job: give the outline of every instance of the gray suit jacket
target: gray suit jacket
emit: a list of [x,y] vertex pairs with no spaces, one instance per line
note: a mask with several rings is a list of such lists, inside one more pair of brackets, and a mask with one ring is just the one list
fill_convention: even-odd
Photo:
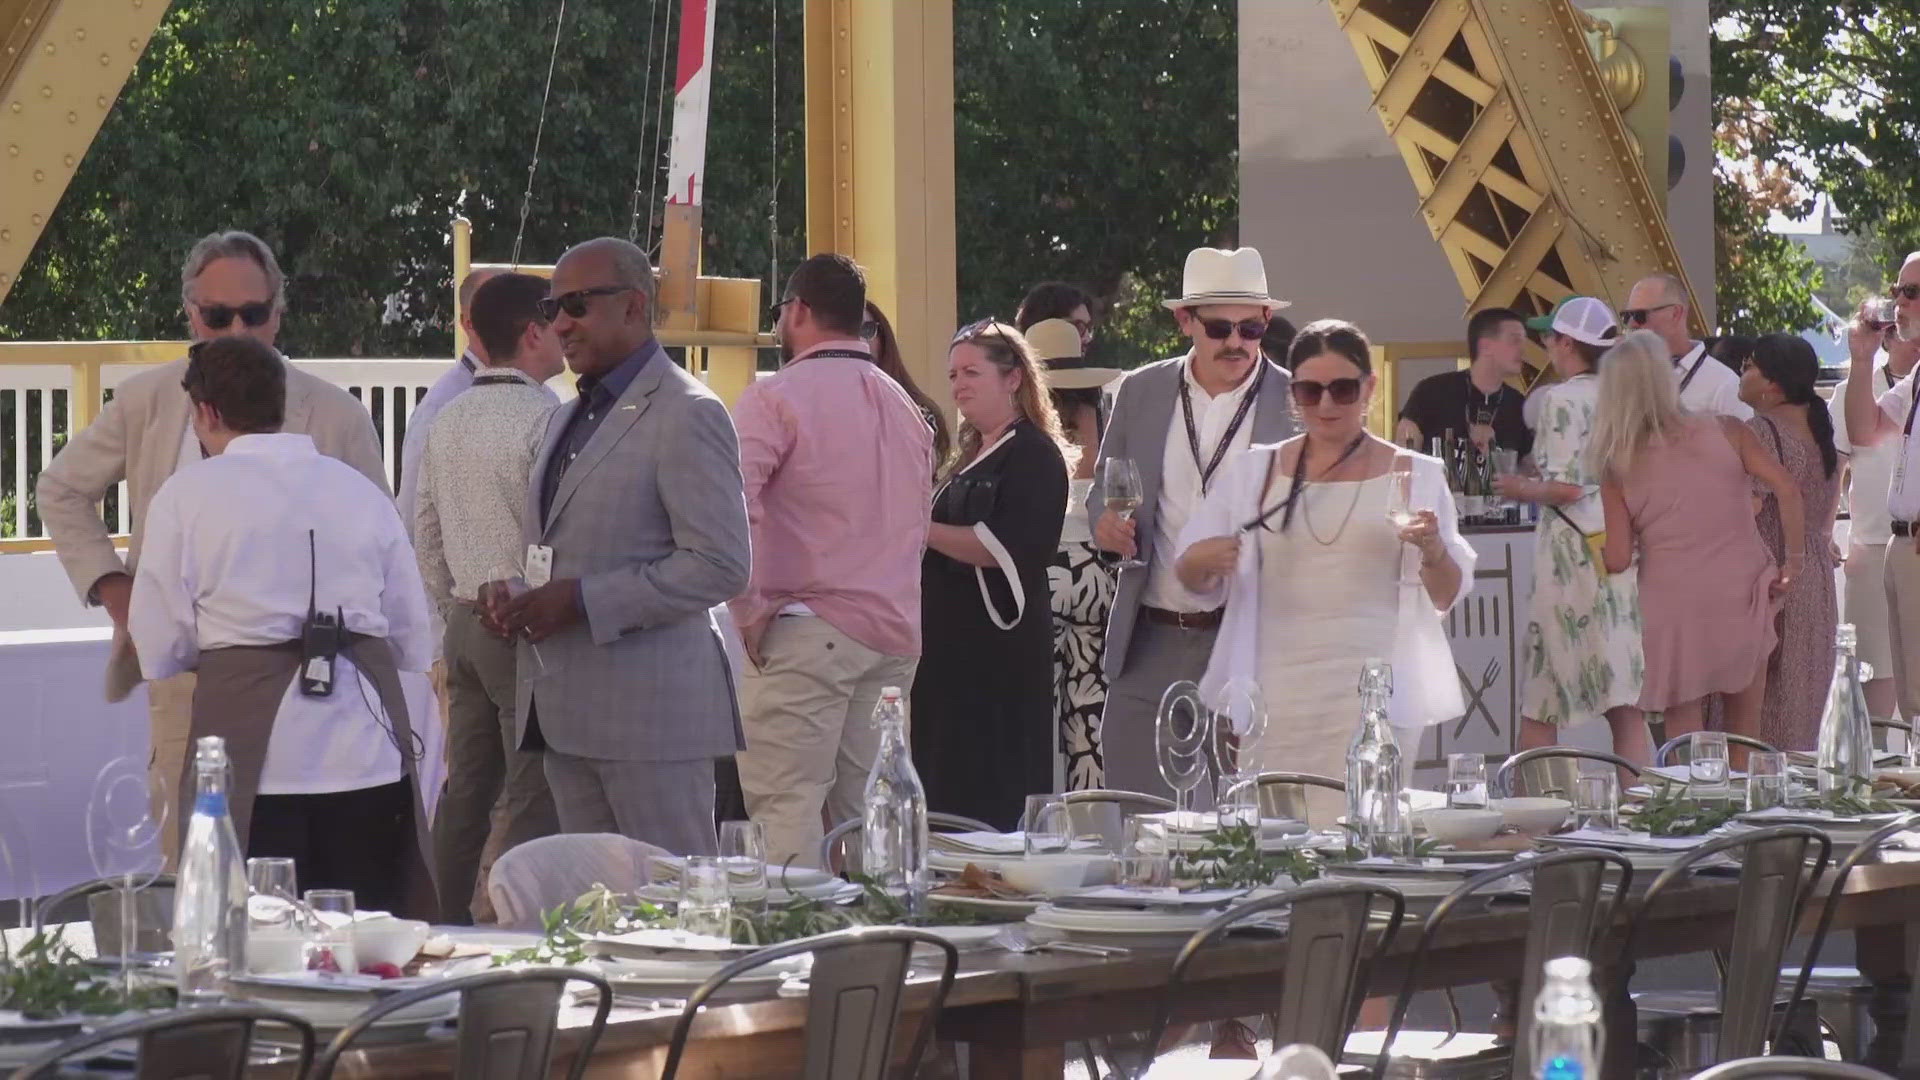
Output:
[[731,755],[744,745],[726,653],[710,610],[746,589],[749,573],[749,534],[735,429],[721,400],[663,354],[636,376],[562,477],[544,521],[539,510],[546,466],[575,406],[569,401],[551,413],[535,460],[524,522],[527,541],[554,549],[553,579],[579,578],[586,619],[539,643],[544,675],[530,679],[529,646],[522,642],[517,698],[520,740],[533,706],[545,744],[562,753],[603,760],[682,761]]
[[[1122,381],[1099,451],[1100,464],[1088,500],[1089,520],[1096,522],[1105,509],[1100,477],[1108,457],[1132,458],[1142,478],[1142,504],[1134,515],[1141,562],[1175,558],[1178,552],[1155,553],[1152,546],[1166,443],[1178,406],[1178,387],[1190,353],[1136,369]],[[1125,669],[1129,645],[1148,575],[1147,566],[1120,570],[1105,643],[1104,667],[1110,678],[1117,678]],[[1279,442],[1297,432],[1289,396],[1290,373],[1262,357],[1268,368],[1250,421],[1253,443]]]

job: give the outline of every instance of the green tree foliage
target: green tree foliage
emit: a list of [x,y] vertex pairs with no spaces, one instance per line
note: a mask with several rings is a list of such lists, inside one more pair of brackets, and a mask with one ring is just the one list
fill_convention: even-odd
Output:
[[[175,0],[0,312],[0,337],[26,340],[180,336],[177,267],[193,239],[218,227],[250,228],[276,247],[290,276],[286,347],[299,356],[423,356],[450,352],[451,268],[448,219],[459,212],[474,221],[476,260],[507,261],[517,228],[558,8],[555,0]],[[1230,236],[1237,213],[1235,6],[1227,0],[967,0],[955,9],[960,315],[1010,313],[1026,285],[1053,277],[1082,282],[1116,308],[1112,350],[1138,360],[1161,348],[1172,326],[1144,305],[1173,285],[1188,247]],[[558,50],[522,250],[526,262],[549,262],[570,243],[601,233],[628,234],[637,197],[642,235],[663,191],[666,142],[678,5],[668,0],[569,0]],[[705,272],[765,279],[787,271],[805,253],[802,14],[801,0],[740,0],[719,7],[705,202]]]
[[[1734,133],[1758,182],[1748,187],[1795,217],[1812,211],[1811,191],[1825,191],[1845,214],[1846,229],[1866,240],[1867,256],[1885,268],[1920,245],[1920,172],[1914,168],[1916,146],[1920,146],[1920,102],[1911,91],[1920,81],[1920,0],[1712,0],[1714,105],[1722,136]],[[1737,300],[1734,307],[1766,310],[1777,292]],[[1736,287],[1764,287],[1765,272],[1735,274]],[[1749,262],[1765,266],[1764,253]],[[1730,283],[1724,279],[1719,285],[1725,297]],[[1791,268],[1779,263],[1774,274]]]
[[1768,208],[1739,177],[1717,168],[1714,180],[1715,246],[1715,283],[1719,333],[1754,335],[1813,327],[1820,317],[1811,299],[1821,286],[1822,273],[1811,257],[1787,236],[1768,231]]

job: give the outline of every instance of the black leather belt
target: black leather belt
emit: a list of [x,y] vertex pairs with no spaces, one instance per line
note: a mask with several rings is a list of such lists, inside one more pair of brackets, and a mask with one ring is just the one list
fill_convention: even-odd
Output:
[[1217,628],[1221,623],[1224,609],[1218,609],[1202,612],[1179,612],[1143,605],[1141,609],[1142,615],[1150,622],[1166,625],[1188,630],[1203,630]]
[[1909,537],[1913,535],[1914,523],[1906,521],[1894,520],[1891,524],[1891,534],[1897,537]]

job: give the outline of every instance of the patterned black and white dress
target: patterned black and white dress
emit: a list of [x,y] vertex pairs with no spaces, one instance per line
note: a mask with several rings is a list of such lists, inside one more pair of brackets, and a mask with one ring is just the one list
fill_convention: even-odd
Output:
[[1073,480],[1060,546],[1049,572],[1053,626],[1053,653],[1055,701],[1060,751],[1065,756],[1065,789],[1080,790],[1104,786],[1100,724],[1108,687],[1103,668],[1104,637],[1116,587],[1112,571],[1100,561],[1098,550],[1091,544],[1085,502],[1092,480]]

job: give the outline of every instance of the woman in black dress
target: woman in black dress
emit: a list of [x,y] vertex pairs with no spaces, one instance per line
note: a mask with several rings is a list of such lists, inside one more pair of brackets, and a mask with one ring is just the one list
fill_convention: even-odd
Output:
[[911,727],[914,759],[933,810],[962,814],[1008,829],[1018,828],[1025,795],[1053,791],[1054,712],[1049,568],[1057,549],[1068,496],[1068,450],[1041,369],[1025,339],[1009,325],[986,320],[961,330],[950,347],[949,380],[960,415],[958,446],[944,483],[936,490],[923,572],[923,651],[912,693]]

